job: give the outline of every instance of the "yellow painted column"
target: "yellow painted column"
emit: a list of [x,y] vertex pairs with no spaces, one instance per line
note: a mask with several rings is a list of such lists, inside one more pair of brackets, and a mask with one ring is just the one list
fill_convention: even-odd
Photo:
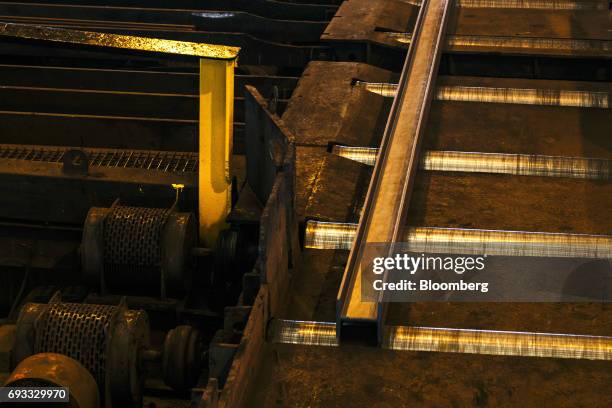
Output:
[[199,233],[201,246],[213,248],[220,232],[227,227],[225,220],[231,209],[231,182],[230,163],[232,151],[233,129],[234,76],[235,60],[200,59],[200,96],[199,119]]

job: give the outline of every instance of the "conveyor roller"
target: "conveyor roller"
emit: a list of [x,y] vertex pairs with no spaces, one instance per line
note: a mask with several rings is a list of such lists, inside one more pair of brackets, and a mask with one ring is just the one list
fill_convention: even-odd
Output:
[[190,213],[182,213],[166,209],[139,207],[129,207],[116,205],[109,208],[92,208],[89,212],[85,223],[81,250],[83,273],[90,285],[113,292],[128,287],[139,287],[145,292],[157,292],[164,296],[169,292],[174,293],[183,291],[190,280],[190,253],[196,245],[196,228],[195,217]]

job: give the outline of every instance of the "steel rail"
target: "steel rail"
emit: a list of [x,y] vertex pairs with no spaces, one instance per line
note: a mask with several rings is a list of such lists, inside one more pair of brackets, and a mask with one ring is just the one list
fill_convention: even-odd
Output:
[[[483,103],[495,103],[525,105],[571,107],[609,109],[609,91],[572,90],[539,88],[518,88],[474,86],[455,86],[441,86],[437,87],[434,97],[436,101],[470,102]],[[395,97],[398,85],[391,83],[376,83],[360,81],[355,81],[354,86],[362,88],[370,92],[389,98]]]
[[[571,157],[527,154],[492,153],[457,151],[430,150],[423,152],[420,162],[420,170],[429,171],[504,174],[530,176],[575,178],[581,179],[608,180],[612,174],[611,160],[603,158]],[[332,149],[333,154],[371,166],[375,164],[378,152],[376,148],[335,145]]]
[[369,332],[375,329],[378,342],[382,341],[382,324],[385,311],[383,302],[361,302],[361,285],[362,275],[360,264],[368,243],[383,242],[391,243],[399,241],[403,226],[419,160],[419,149],[435,87],[435,81],[450,4],[450,0],[426,0],[420,9],[415,28],[415,34],[410,46],[401,77],[398,91],[391,110],[380,151],[380,159],[376,164],[367,195],[355,242],[352,248],[337,298],[337,309],[338,335],[342,336],[342,326],[362,326]]
[[[612,337],[570,334],[490,330],[482,330],[430,327],[406,326],[385,326],[381,348],[399,351],[421,351],[489,355],[597,360],[612,360]],[[274,319],[270,324],[270,341],[280,344],[337,347],[339,343],[336,334],[336,324],[327,322],[301,321],[278,319]]]
[[[496,230],[453,228],[431,227],[407,227],[402,230],[401,239],[410,251],[449,254],[482,254],[502,256],[517,256],[596,259],[605,259],[612,258],[612,235],[598,235],[540,232]],[[304,244],[306,248],[321,249],[349,250],[353,245],[358,225],[347,223],[319,222],[307,221]]]
[[[455,0],[455,8],[480,8],[503,9],[525,9],[548,10],[606,10],[608,7],[605,1],[599,0],[581,0],[577,1],[573,0]],[[420,0],[399,0],[399,1],[418,7],[422,4]]]
[[[448,35],[445,41],[445,51],[458,51],[458,52],[483,48],[488,49],[506,50],[509,52],[515,50],[520,50],[528,53],[538,50],[545,50],[578,54],[582,53],[591,54],[595,52],[605,55],[609,55],[612,50],[612,42],[608,40],[590,39],[556,38],[530,37],[497,36],[487,35]],[[413,34],[409,32],[386,32],[386,36],[399,44],[410,44],[413,40]]]

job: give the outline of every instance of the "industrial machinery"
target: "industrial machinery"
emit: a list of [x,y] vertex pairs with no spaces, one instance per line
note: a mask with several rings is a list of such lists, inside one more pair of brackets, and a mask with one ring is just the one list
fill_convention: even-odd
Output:
[[[258,256],[259,222],[274,180],[261,179],[256,189],[246,183],[245,85],[255,85],[270,98],[276,112],[282,112],[307,60],[329,48],[314,44],[299,46],[300,42],[317,39],[336,7],[291,5],[263,10],[263,14],[223,14],[223,4],[216,10],[166,9],[149,4],[103,7],[82,3],[6,3],[1,4],[3,17],[0,21],[2,96],[2,162],[6,182],[2,188],[2,247],[0,285],[2,383],[12,387],[52,384],[70,388],[73,406],[123,407],[148,405],[183,406],[201,398],[210,377],[225,381],[261,280],[253,267]],[[276,157],[258,161],[250,155],[251,178],[264,171],[274,178]],[[274,44],[284,26],[283,17],[294,18],[304,29]],[[229,25],[239,26],[247,21],[244,32],[226,33]],[[237,53],[251,44],[241,55],[241,65],[234,77]],[[221,27],[212,25],[221,21],[214,16],[225,16]]]
[[[176,408],[414,406],[611,406],[612,396],[604,391],[612,379],[612,307],[611,125],[612,37],[609,0],[256,0],[166,1],[25,0],[0,2],[0,383],[8,388],[65,387],[70,395],[64,406],[87,408],[147,407]],[[371,286],[396,282],[387,269],[376,278],[368,271],[373,244],[384,258],[400,247],[422,259],[477,256],[504,286],[470,298],[446,291],[439,297],[396,301]],[[523,298],[502,298],[524,270],[538,273],[548,286],[524,285]],[[462,278],[470,285],[478,280],[467,272]]]
[[190,213],[179,213],[172,209],[162,209],[114,205],[109,208],[92,208],[88,213],[83,230],[83,239],[81,251],[83,276],[92,287],[101,288],[102,292],[138,287],[144,290],[148,289],[164,299],[168,291],[182,293],[188,288],[193,261],[191,257],[196,247],[196,227],[195,216]]
[[116,405],[141,406],[147,364],[156,363],[161,367],[166,384],[177,390],[182,391],[192,387],[197,383],[203,356],[202,340],[196,329],[190,326],[178,326],[168,332],[161,351],[150,348],[150,329],[147,313],[142,310],[128,310],[125,301],[116,306],[62,302],[58,293],[46,304],[30,303],[24,305],[16,322],[14,347],[11,351],[12,365],[20,376],[20,384],[27,379],[25,367],[37,366],[36,360],[32,360],[32,356],[38,356],[42,353],[53,353],[68,357],[79,363],[94,378],[101,402],[110,399]]

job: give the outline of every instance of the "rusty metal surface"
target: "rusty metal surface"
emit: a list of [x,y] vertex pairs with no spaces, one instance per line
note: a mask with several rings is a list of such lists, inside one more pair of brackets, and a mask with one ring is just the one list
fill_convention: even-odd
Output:
[[609,21],[606,13],[598,10],[557,10],[469,8],[458,8],[449,22],[449,33],[457,35],[490,35],[506,37],[577,39],[612,40],[612,35],[609,31]]
[[389,39],[388,32],[403,32],[412,31],[418,12],[419,8],[402,0],[386,0],[380,1],[358,0],[344,1],[323,34],[321,39],[332,41],[370,41],[383,43],[396,44],[396,42]]
[[368,182],[371,176],[371,169],[354,162],[340,158],[330,154],[326,154],[321,167],[313,180],[312,188],[308,196],[304,213],[305,219],[315,219],[324,221],[343,220],[347,222],[357,222],[359,218],[359,211],[367,190]]
[[575,233],[612,234],[612,217],[610,217],[609,204],[612,199],[612,186],[609,182],[535,177],[521,177],[502,175],[423,173],[418,177],[411,205],[410,218],[412,225],[447,227],[474,228]]
[[[612,109],[582,109],[578,107],[565,107],[509,104],[500,109],[498,104],[439,100],[433,102],[423,147],[432,150],[455,150],[479,152],[526,154],[542,154],[556,156],[612,158],[612,140],[607,137],[606,126],[612,118]],[[288,119],[299,118],[298,113],[302,109],[317,118],[331,122],[333,126],[319,127],[318,121],[307,121],[306,116],[296,120],[296,136],[305,143],[315,143],[323,145],[333,142],[354,146],[378,147],[380,127],[375,118],[388,116],[388,106],[372,103],[371,99],[362,105],[351,103],[349,90],[338,92],[340,85],[328,84],[326,78],[331,76],[348,88],[351,79],[360,77],[351,68],[352,64],[320,62],[311,64],[309,70],[319,74],[321,88],[309,77],[304,78],[298,91],[299,98],[291,102],[291,113],[286,113]],[[612,89],[608,84],[579,81],[560,81],[502,78],[441,76],[439,80],[441,86],[496,87],[526,89],[547,89],[553,91],[581,91],[609,95]],[[344,132],[356,117],[363,118],[351,132]]]
[[374,82],[391,80],[395,75],[389,71],[359,63],[342,62],[334,63],[316,61],[310,63],[293,94],[287,108],[282,117],[285,122],[295,135],[297,144],[324,146],[331,142],[353,145],[362,145],[379,142],[386,123],[390,102],[376,95],[371,95],[351,85],[355,79]]
[[[609,22],[605,12],[597,9],[581,8],[554,8],[554,1],[537,7],[494,7],[461,7],[452,9],[445,50],[458,53],[469,52],[492,53],[502,51],[509,54],[593,56],[610,58],[612,54],[612,35],[608,30]],[[350,2],[344,2],[322,36],[322,40],[350,42],[368,42],[393,47],[402,47],[409,43],[418,6],[402,0],[387,0],[376,2],[365,0],[354,0]]]
[[348,257],[347,251],[324,251],[305,248],[303,252],[302,261],[299,265],[299,269],[292,280],[288,302],[286,309],[282,315],[275,317],[285,317],[298,320],[327,321],[335,321],[335,299],[342,277],[344,266]]
[[246,128],[246,147],[247,177],[253,191],[260,201],[264,204],[271,191],[277,175],[284,167],[286,158],[295,154],[294,149],[295,136],[287,126],[284,121],[269,109],[268,103],[256,88],[247,86],[245,90],[246,94],[245,103],[246,116],[248,124]]
[[347,345],[340,347],[316,347],[289,345],[269,345],[265,355],[270,363],[258,378],[257,390],[250,399],[249,407],[318,407],[343,406],[342,401],[350,401],[351,407],[448,406],[450,400],[459,406],[573,406],[587,404],[595,406],[612,404],[612,397],[604,391],[612,378],[608,361],[594,361],[546,359],[532,359],[511,357],[405,352]]
[[522,105],[506,105],[503,110],[494,104],[477,104],[457,102],[448,103],[433,102],[430,120],[423,148],[435,150],[454,150],[524,154],[540,154],[562,156],[594,157],[612,159],[612,140],[607,136],[606,127],[610,122],[611,114],[609,110],[570,108],[560,108],[543,106],[537,107]]
[[313,190],[317,185],[318,175],[323,165],[325,157],[327,153],[325,147],[301,146],[296,146],[296,176],[295,199],[295,210],[299,217],[303,218],[309,198]]

